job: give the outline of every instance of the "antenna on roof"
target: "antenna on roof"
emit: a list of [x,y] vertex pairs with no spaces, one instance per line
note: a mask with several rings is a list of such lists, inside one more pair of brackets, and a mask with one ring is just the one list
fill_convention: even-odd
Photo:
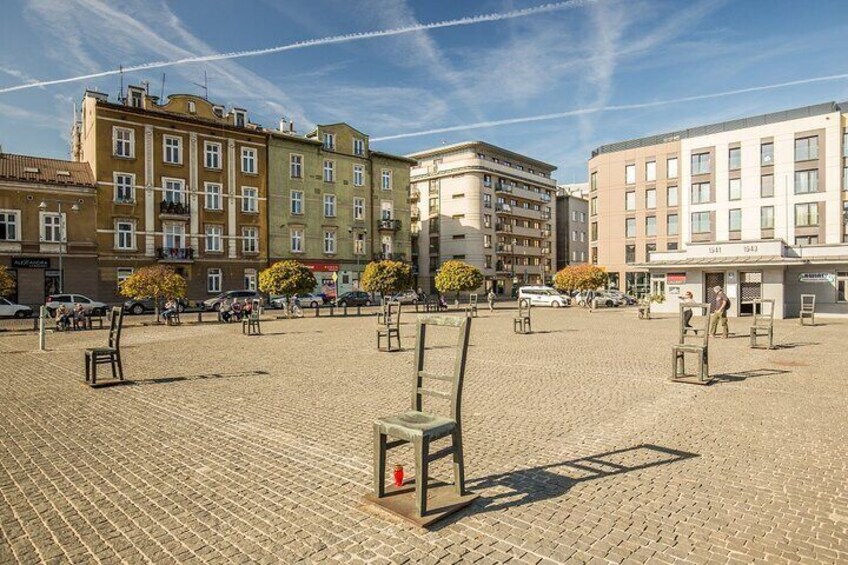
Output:
[[204,99],[208,101],[208,81],[207,72],[204,68],[204,81],[202,85],[198,83],[194,82],[192,84],[196,85],[204,90]]
[[123,71],[123,67],[121,64],[119,67],[120,83],[120,87],[118,97],[118,101],[123,103],[124,99],[124,84],[123,80],[124,78]]
[[164,93],[165,85],[166,75],[164,72],[162,75],[161,87],[160,96],[160,102],[158,103],[163,104],[162,100],[164,100]]

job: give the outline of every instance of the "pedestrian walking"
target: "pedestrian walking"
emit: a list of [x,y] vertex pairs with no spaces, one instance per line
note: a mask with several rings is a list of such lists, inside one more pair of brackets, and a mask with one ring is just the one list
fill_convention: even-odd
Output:
[[725,340],[729,336],[729,331],[727,317],[727,312],[730,306],[730,300],[719,285],[713,288],[715,295],[713,303],[714,307],[710,319],[710,332],[715,338],[720,323]]
[[495,300],[496,296],[492,289],[490,289],[487,295],[487,298],[490,312],[494,311]]
[[[693,315],[691,307],[684,306],[683,311],[683,318],[684,328],[691,328],[690,322]],[[693,293],[687,290],[681,298],[684,305],[688,305],[694,303]]]

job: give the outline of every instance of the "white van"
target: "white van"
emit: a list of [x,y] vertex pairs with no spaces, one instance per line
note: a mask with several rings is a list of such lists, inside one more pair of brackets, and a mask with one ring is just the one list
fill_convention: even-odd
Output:
[[549,306],[557,308],[566,306],[568,302],[567,298],[551,287],[545,286],[524,286],[519,289],[518,296],[519,300],[527,298],[532,306]]

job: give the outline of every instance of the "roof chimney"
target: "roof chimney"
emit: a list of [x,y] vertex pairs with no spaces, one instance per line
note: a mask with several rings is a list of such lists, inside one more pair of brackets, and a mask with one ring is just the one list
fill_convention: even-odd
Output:
[[284,116],[280,118],[279,123],[279,128],[278,128],[280,132],[286,132],[288,128],[288,121],[285,116]]

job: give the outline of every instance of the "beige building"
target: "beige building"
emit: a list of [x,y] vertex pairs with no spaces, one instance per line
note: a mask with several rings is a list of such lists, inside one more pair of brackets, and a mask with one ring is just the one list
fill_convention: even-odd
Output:
[[434,277],[440,265],[447,260],[458,259],[476,266],[484,274],[486,288],[493,288],[497,294],[511,294],[514,288],[523,284],[538,284],[549,281],[552,276],[556,254],[556,240],[554,232],[556,182],[551,177],[554,166],[481,141],[472,141],[434,148],[408,155],[419,163],[411,172],[412,191],[413,246],[418,249],[414,261],[417,267],[420,287],[426,292],[435,292]]
[[200,300],[228,289],[256,288],[258,271],[267,266],[267,132],[250,122],[246,111],[235,107],[229,111],[196,95],[174,94],[162,102],[139,87],[130,86],[123,99],[113,102],[104,94],[87,90],[82,102],[82,112],[72,134],[74,159],[90,165],[98,187],[97,232],[99,299],[108,302],[120,301],[116,284],[140,267],[157,263],[170,264],[188,280],[188,299]]

